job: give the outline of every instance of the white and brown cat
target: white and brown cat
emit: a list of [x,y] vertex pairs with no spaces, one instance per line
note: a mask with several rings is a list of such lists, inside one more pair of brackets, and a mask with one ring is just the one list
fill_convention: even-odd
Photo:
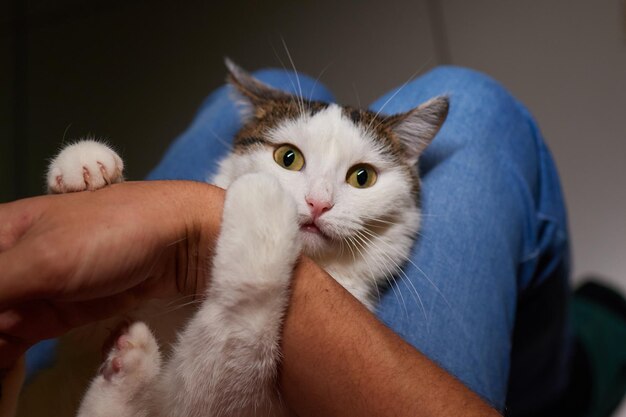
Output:
[[[444,122],[448,109],[448,99],[440,96],[406,113],[384,116],[364,110],[303,99],[266,86],[228,60],[229,80],[246,107],[242,113],[244,126],[234,139],[232,150],[220,163],[218,173],[210,182],[227,189],[222,226],[213,263],[212,281],[197,312],[180,331],[170,357],[165,361],[149,328],[141,322],[133,323],[120,335],[84,397],[78,413],[80,417],[128,417],[279,416],[285,414],[275,384],[280,355],[279,342],[284,312],[289,301],[289,284],[296,259],[304,251],[367,307],[374,309],[378,287],[390,280],[407,258],[420,224],[418,158]],[[115,152],[100,142],[85,140],[66,147],[51,163],[47,179],[50,192],[59,193],[97,189],[122,180],[123,162]]]

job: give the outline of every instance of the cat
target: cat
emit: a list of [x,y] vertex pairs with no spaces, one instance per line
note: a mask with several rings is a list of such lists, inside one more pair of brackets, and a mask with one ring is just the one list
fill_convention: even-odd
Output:
[[[437,97],[405,113],[385,116],[365,110],[310,100],[273,89],[227,59],[228,80],[242,108],[243,127],[235,136],[231,152],[220,161],[218,172],[209,182],[227,190],[222,223],[213,261],[212,280],[198,310],[180,332],[169,359],[165,361],[150,329],[142,322],[132,323],[121,332],[83,399],[78,412],[79,417],[120,417],[281,416],[287,414],[275,386],[280,354],[279,342],[283,316],[289,301],[289,286],[294,265],[302,252],[314,260],[371,311],[375,308],[377,292],[407,259],[420,225],[418,159],[445,121],[449,106],[447,97]],[[109,147],[94,140],[84,140],[65,148],[50,164],[47,180],[49,192],[58,193],[97,189],[123,180],[123,160]]]

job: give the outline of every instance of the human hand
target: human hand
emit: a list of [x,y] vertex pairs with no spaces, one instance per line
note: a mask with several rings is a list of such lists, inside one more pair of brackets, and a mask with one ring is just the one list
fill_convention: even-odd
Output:
[[201,294],[209,279],[211,251],[219,230],[224,191],[206,184],[182,181],[155,181],[116,184],[97,191],[37,197],[0,205],[0,339],[0,369],[7,368],[31,345],[40,340],[60,335],[72,328],[128,311],[144,300],[168,296]]

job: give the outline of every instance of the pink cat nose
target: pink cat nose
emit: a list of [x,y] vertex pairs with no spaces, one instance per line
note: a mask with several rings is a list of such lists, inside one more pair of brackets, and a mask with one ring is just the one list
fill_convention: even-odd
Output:
[[305,199],[310,209],[314,220],[321,216],[322,214],[331,209],[333,205],[330,201],[322,200],[318,200],[307,196]]

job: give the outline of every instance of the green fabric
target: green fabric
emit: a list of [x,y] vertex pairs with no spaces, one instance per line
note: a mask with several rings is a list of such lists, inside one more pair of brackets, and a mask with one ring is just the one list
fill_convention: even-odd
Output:
[[582,343],[590,361],[592,378],[592,389],[590,409],[586,417],[609,417],[620,403],[626,391],[626,323],[622,318],[595,302],[585,298],[575,296],[572,305],[574,332]]

